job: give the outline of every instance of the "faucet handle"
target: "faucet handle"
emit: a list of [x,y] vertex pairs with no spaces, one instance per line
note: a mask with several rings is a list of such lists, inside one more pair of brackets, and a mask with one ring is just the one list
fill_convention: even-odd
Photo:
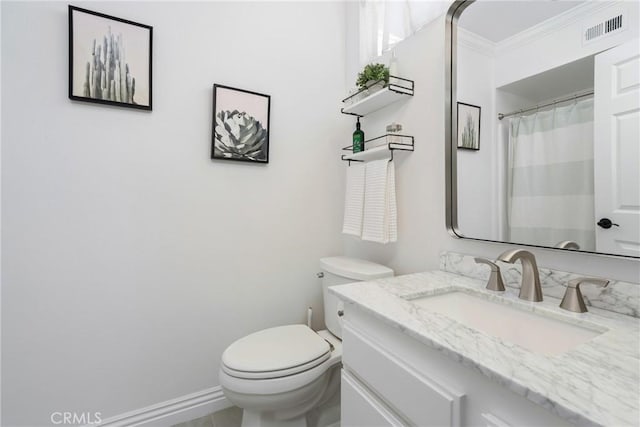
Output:
[[500,271],[500,267],[496,264],[489,260],[484,258],[476,257],[474,259],[476,263],[489,265],[491,269],[490,276],[486,288],[493,291],[505,291],[505,288]]
[[479,257],[475,257],[474,260],[475,262],[480,264],[480,263],[489,265],[491,269],[491,271],[500,271],[500,267],[495,263],[488,259]]
[[569,240],[565,240],[565,241],[560,242],[554,247],[559,248],[575,250],[580,250],[580,247],[578,243],[574,241]]
[[603,287],[606,287],[610,281],[605,279],[585,277],[582,277],[573,279],[568,282],[565,294],[561,302],[560,307],[566,310],[581,313],[588,312],[579,286],[583,283],[588,283]]

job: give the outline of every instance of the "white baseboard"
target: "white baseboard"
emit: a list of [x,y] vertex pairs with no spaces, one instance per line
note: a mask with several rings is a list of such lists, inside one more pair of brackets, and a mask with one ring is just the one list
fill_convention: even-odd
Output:
[[[108,427],[169,427],[176,424],[201,417],[231,406],[233,406],[224,395],[220,386],[215,387],[136,410],[102,420],[99,426]],[[95,427],[96,424],[84,427]]]

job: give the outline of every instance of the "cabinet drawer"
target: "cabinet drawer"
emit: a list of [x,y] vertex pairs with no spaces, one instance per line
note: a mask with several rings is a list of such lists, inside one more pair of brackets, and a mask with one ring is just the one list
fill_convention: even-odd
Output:
[[346,427],[384,427],[389,426],[402,427],[403,423],[398,419],[361,385],[360,385],[356,379],[343,370],[341,376],[341,426]]
[[461,401],[462,395],[418,372],[404,362],[382,348],[365,335],[357,330],[346,321],[343,327],[343,363],[347,371],[353,373],[380,396],[393,408],[413,424],[421,426],[459,426],[461,417]]

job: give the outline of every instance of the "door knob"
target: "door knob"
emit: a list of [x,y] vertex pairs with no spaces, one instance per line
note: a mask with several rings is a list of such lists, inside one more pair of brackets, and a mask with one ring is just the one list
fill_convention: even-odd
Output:
[[610,219],[606,218],[603,218],[598,221],[597,225],[605,229],[608,229],[612,227],[613,226],[619,227],[619,224],[617,224],[613,223]]

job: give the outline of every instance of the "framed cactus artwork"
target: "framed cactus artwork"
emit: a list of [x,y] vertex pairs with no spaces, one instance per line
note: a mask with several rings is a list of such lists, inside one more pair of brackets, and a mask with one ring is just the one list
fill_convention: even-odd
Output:
[[111,105],[152,111],[152,39],[153,27],[69,5],[69,96],[71,100]]
[[457,147],[461,149],[479,150],[480,146],[480,121],[481,107],[469,104],[458,102],[457,105],[457,124],[458,134]]
[[270,96],[246,90],[234,88],[214,83],[213,90],[213,134],[211,158],[251,162],[268,163],[269,159],[269,131],[270,109]]

